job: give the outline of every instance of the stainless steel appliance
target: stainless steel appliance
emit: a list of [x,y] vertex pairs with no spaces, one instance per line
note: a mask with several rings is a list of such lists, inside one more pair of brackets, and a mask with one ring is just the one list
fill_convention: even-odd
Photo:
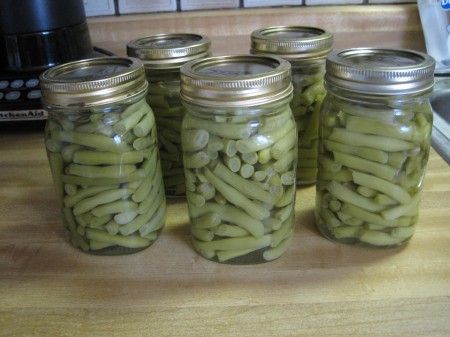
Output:
[[92,46],[84,9],[83,0],[0,0],[0,122],[38,120],[47,119],[47,113],[41,107],[39,77],[41,72],[55,65],[79,59],[90,58],[96,56],[96,52]]

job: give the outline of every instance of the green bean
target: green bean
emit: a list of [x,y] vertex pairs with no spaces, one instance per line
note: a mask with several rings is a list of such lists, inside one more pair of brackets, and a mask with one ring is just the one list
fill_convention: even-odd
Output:
[[261,220],[266,218],[270,216],[270,212],[264,206],[253,201],[249,199],[241,192],[232,186],[227,184],[209,170],[210,169],[205,168],[205,176],[215,188],[217,190],[231,203],[245,210],[248,214],[256,219]]
[[200,183],[196,188],[197,193],[198,193],[203,196],[205,200],[209,200],[215,197],[215,188],[209,183]]
[[406,123],[396,124],[392,122],[386,122],[376,119],[357,116],[348,116],[346,126],[347,130],[360,133],[391,137],[396,139],[400,139],[417,142],[422,140],[423,136],[416,128],[415,124],[411,123]]
[[183,159],[184,167],[187,168],[200,168],[206,166],[210,161],[210,159],[208,155],[204,152],[196,152],[192,153],[184,153],[183,155]]
[[383,164],[364,159],[359,157],[338,152],[333,152],[334,158],[336,162],[351,169],[373,174],[373,175],[385,180],[393,181],[397,174],[398,170],[388,165]]
[[378,212],[384,210],[385,206],[377,204],[370,199],[366,198],[359,194],[346,187],[342,184],[335,181],[330,181],[327,186],[327,190],[335,197],[340,200],[355,204],[364,209],[374,212]]
[[143,170],[136,170],[136,171],[127,176],[119,178],[89,178],[77,176],[66,175],[62,175],[61,178],[64,183],[69,183],[84,186],[98,186],[120,184],[127,183],[142,179],[145,176]]
[[414,143],[403,140],[393,138],[384,136],[373,135],[363,134],[346,130],[341,128],[334,128],[331,134],[328,139],[333,141],[350,145],[359,144],[360,146],[372,148],[391,152],[408,150],[409,149],[414,148]]
[[367,222],[372,223],[378,225],[389,227],[408,227],[411,223],[411,217],[400,217],[393,220],[388,220],[378,214],[365,210],[362,208],[352,204],[348,203],[344,203],[342,207],[343,211],[355,217],[366,221]]
[[214,235],[216,235],[224,237],[240,237],[249,235],[249,232],[244,229],[241,227],[234,225],[221,224],[215,228],[214,229]]
[[245,139],[251,136],[256,130],[256,126],[251,126],[246,123],[238,124],[227,124],[221,125],[214,121],[210,121],[202,119],[195,119],[187,115],[184,120],[185,128],[188,129],[204,129],[209,133],[221,137],[231,139]]
[[[147,209],[145,213],[141,213],[131,221],[126,224],[122,225],[119,230],[120,234],[126,236],[134,233],[140,229],[143,225],[147,223],[151,220],[155,213],[161,206],[164,201],[161,197],[161,199],[152,200],[151,206]],[[139,209],[138,212],[139,214]]]
[[352,172],[354,182],[357,184],[368,187],[381,192],[391,197],[399,202],[403,204],[409,204],[411,201],[411,197],[408,192],[401,187],[389,181],[370,175],[355,171]]
[[212,241],[214,237],[214,233],[211,231],[207,229],[205,229],[191,228],[191,233],[193,236],[195,238],[203,242]]
[[191,152],[200,150],[204,148],[208,143],[210,137],[209,133],[205,130],[201,129],[195,129],[191,130],[187,130],[183,131],[182,136],[182,143],[183,151]]
[[105,225],[106,232],[107,231],[109,235],[114,235],[118,234],[119,226],[119,225],[116,221],[112,220]]
[[269,249],[263,252],[263,257],[266,261],[270,261],[274,260],[278,258],[285,253],[290,246],[290,244],[292,240],[292,235],[290,235],[282,241],[275,247]]
[[[155,125],[155,118],[153,113],[147,113],[149,112],[145,113],[141,120],[133,127],[133,133],[138,137],[143,137],[147,136]],[[148,108],[151,112],[151,109],[148,105]]]
[[204,196],[200,194],[198,194],[194,192],[187,191],[186,194],[186,196],[189,201],[189,202],[198,207],[199,207],[203,206],[206,202],[206,200]]
[[297,150],[298,149],[294,148],[285,154],[285,156],[278,160],[273,164],[273,168],[278,172],[284,172],[289,171],[291,167],[296,167],[297,157]]
[[89,249],[89,244],[85,241],[83,237],[78,234],[76,230],[76,224],[75,219],[70,209],[65,207],[63,209],[64,218],[67,223],[67,227],[68,227],[70,233],[70,237],[72,242],[75,247],[79,247],[84,251],[88,251]]
[[338,239],[349,238],[359,238],[360,233],[362,229],[358,226],[340,226],[335,228],[334,227],[333,232],[334,236]]
[[100,151],[78,150],[73,155],[73,162],[78,164],[89,165],[115,165],[134,164],[142,162],[143,158],[142,152],[138,151],[134,151],[119,153],[104,152]]
[[248,236],[231,238],[227,238],[210,241],[203,242],[197,241],[196,246],[201,249],[206,251],[217,250],[236,250],[257,249],[270,246],[272,237],[269,233],[268,235],[264,235],[256,239],[254,236]]
[[404,240],[403,238],[395,238],[390,235],[387,233],[382,232],[378,231],[362,230],[362,231],[359,236],[359,240],[376,246],[389,246],[401,244]]
[[155,139],[152,137],[146,136],[148,137],[138,138],[134,140],[132,145],[135,150],[142,150],[151,146],[155,144]]
[[252,152],[259,151],[266,148],[271,146],[274,144],[286,135],[292,130],[295,130],[294,123],[291,123],[282,128],[273,129],[271,133],[264,133],[262,134],[258,132],[257,134],[249,138],[237,140],[236,145],[237,150],[242,153]]
[[377,149],[370,148],[357,145],[353,144],[352,145],[344,144],[328,140],[325,140],[324,142],[327,149],[332,152],[339,152],[358,156],[363,158],[381,163],[387,163],[389,157],[387,152]]
[[95,241],[114,244],[120,246],[130,248],[142,248],[147,247],[150,243],[150,241],[142,237],[136,236],[111,235],[104,231],[95,229],[89,229],[89,227],[86,231],[86,235],[88,239]]
[[135,111],[131,114],[125,116],[125,117],[121,116],[122,119],[120,121],[113,125],[113,130],[116,134],[123,135],[127,132],[133,129],[141,120],[144,115],[145,114],[149,112],[150,110],[149,106],[145,103],[139,109]]
[[122,213],[118,213],[115,215],[114,216],[114,221],[118,224],[123,225],[133,220],[138,214],[139,213],[135,210],[131,210],[133,211],[127,211]]
[[122,178],[128,176],[136,170],[136,165],[121,165],[97,166],[84,165],[74,164],[69,164],[66,168],[66,172],[67,174],[79,176],[87,178]]
[[[219,262],[225,262],[232,259],[237,257],[244,256],[258,249],[261,249],[258,247],[256,248],[247,249],[233,250],[223,250],[217,251],[217,258]],[[210,258],[214,257],[214,255],[211,257]]]
[[[137,211],[139,214],[143,214],[147,212],[154,204],[165,198],[164,189],[163,191],[163,186],[160,182],[159,184],[155,184],[155,185],[147,195],[143,201],[139,203],[139,205]],[[160,174],[159,176],[156,180],[161,181],[162,177]]]
[[[132,192],[131,190],[123,188],[101,191],[98,189],[90,189],[90,191],[99,191],[98,193],[90,197],[84,198],[78,202],[74,205],[73,210],[74,215],[79,215],[86,212],[91,210],[100,205],[107,204],[114,201],[127,198]],[[85,195],[89,195],[86,192]]]
[[264,235],[264,226],[262,222],[252,217],[242,210],[240,208],[227,204],[222,205],[222,204],[211,202],[207,202],[204,206],[200,207],[196,207],[191,204],[189,208],[189,213],[192,218],[196,218],[203,215],[207,213],[215,213],[219,215],[223,221],[227,221],[231,223],[235,224],[245,229],[255,237],[260,237]]
[[119,201],[115,201],[105,204],[103,204],[92,209],[92,213],[97,217],[101,217],[104,215],[111,214],[120,213],[132,210],[136,210],[139,206],[134,202],[127,200],[117,200]]
[[417,225],[412,225],[408,227],[400,227],[392,229],[391,234],[392,237],[396,238],[405,239],[411,237],[414,233],[416,226]]
[[166,204],[165,199],[163,199],[158,209],[154,214],[149,222],[147,222],[140,227],[139,230],[140,235],[144,237],[151,233],[156,231],[160,229],[164,226],[165,222],[166,214]]
[[64,193],[64,181],[61,174],[64,170],[64,166],[63,159],[60,153],[56,153],[48,152],[47,155],[49,161],[49,165],[51,170],[54,184],[54,187],[58,202],[60,203],[61,207],[63,203]]
[[294,128],[290,128],[288,132],[272,146],[271,151],[272,158],[276,159],[276,160],[280,159],[293,147],[297,144],[297,139],[296,135],[297,133],[296,128],[292,127]]
[[[141,109],[146,105],[146,102],[145,98],[141,98],[141,99],[134,103],[126,107],[124,111],[120,113],[120,118],[123,119],[128,117],[132,115],[136,112]],[[96,113],[95,114],[91,116],[95,116],[102,117],[100,114]]]
[[200,216],[191,218],[191,223],[194,228],[202,229],[206,229],[215,227],[219,225],[220,224],[222,220],[221,216],[217,213],[209,212],[211,213],[206,213]]
[[421,193],[416,193],[411,199],[409,203],[404,204],[382,211],[381,213],[384,218],[388,220],[391,220],[399,218],[405,215],[408,215],[417,211],[421,198]]
[[223,143],[224,145],[221,151],[226,155],[226,156],[231,157],[235,156],[237,152],[236,143],[236,141],[231,139],[223,139]]
[[131,150],[130,146],[120,140],[102,135],[81,133],[80,132],[64,131],[53,131],[52,134],[52,138],[59,141],[71,143],[95,148],[99,150],[109,151],[113,152],[118,153],[126,152]]
[[243,153],[241,156],[242,160],[246,163],[252,165],[256,164],[258,161],[258,154],[255,152],[250,152],[246,153]]
[[241,166],[241,160],[238,156],[234,156],[230,157],[227,156],[223,158],[223,161],[228,168],[233,172],[237,172],[240,170]]
[[281,219],[279,219],[283,221],[281,227],[273,232],[272,234],[272,238],[271,247],[277,247],[282,241],[291,236],[292,236],[292,230],[294,219],[294,212],[291,212],[290,214],[285,220]]
[[228,169],[224,164],[218,163],[213,170],[213,172],[216,176],[248,197],[268,204],[273,205],[276,201],[273,195],[272,195],[250,180],[244,178]]
[[103,228],[112,218],[112,214],[105,214],[97,217],[93,215],[90,219],[90,221],[88,227],[93,228]]

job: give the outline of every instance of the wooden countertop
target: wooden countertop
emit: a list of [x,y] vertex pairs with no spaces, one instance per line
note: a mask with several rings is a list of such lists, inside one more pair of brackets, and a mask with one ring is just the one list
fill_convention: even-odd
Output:
[[297,194],[295,232],[291,247],[280,259],[264,264],[248,266],[223,265],[206,260],[195,253],[190,244],[186,203],[170,199],[166,226],[161,236],[152,247],[133,255],[113,257],[92,256],[78,251],[66,242],[45,152],[41,128],[26,130],[22,127],[5,131],[3,126],[0,135],[0,336],[80,336],[183,336],[334,336],[450,336],[450,167],[433,149],[429,162],[420,213],[420,221],[415,235],[405,247],[381,250],[359,248],[332,243],[321,237],[315,228],[313,216],[315,191],[314,187],[299,188]]

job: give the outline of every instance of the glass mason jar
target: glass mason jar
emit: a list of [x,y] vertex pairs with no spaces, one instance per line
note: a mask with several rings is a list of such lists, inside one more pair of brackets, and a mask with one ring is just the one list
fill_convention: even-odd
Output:
[[181,68],[181,93],[187,112],[183,120],[181,133],[186,184],[186,196],[189,212],[193,245],[197,252],[208,259],[229,264],[250,264],[270,261],[282,255],[288,247],[292,237],[296,191],[295,172],[297,157],[297,135],[296,126],[289,105],[292,95],[290,64],[283,59],[263,56],[235,56],[213,57],[188,63]]
[[136,57],[144,62],[147,80],[149,84],[147,100],[155,115],[159,142],[162,169],[166,196],[175,197],[185,197],[185,184],[182,162],[182,155],[180,133],[182,119],[185,112],[180,96],[180,68],[185,62],[209,56],[211,43],[209,38],[203,35],[184,33],[175,34],[160,34],[137,39],[129,42],[127,46],[127,54],[132,57]]
[[164,190],[156,136],[155,118],[145,99],[147,85],[143,63],[137,59],[113,57],[70,62],[52,68],[41,74],[42,102],[49,114],[45,130],[45,144],[56,191],[63,215],[63,219],[71,242],[75,247],[92,254],[117,255],[137,252],[151,245],[157,238],[165,223],[166,209]]
[[316,224],[321,233],[329,239],[343,243],[369,247],[391,247],[401,245],[413,235],[418,220],[419,206],[430,146],[430,136],[432,128],[432,110],[428,100],[433,88],[434,60],[427,55],[413,51],[397,49],[374,49],[356,48],[332,52],[327,59],[325,85],[328,92],[322,106],[319,131],[319,170],[316,188]]
[[298,134],[298,143],[297,185],[305,185],[315,183],[317,175],[318,131],[319,113],[321,105],[326,93],[323,83],[326,57],[332,49],[333,35],[325,30],[313,27],[291,26],[276,26],[255,30],[251,35],[251,53],[277,56],[289,61],[292,67],[293,98],[289,104],[297,124]]

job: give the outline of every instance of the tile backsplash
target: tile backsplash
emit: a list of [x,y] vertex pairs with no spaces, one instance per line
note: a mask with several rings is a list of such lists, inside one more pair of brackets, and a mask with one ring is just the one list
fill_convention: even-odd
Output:
[[312,6],[337,5],[359,5],[382,4],[415,3],[417,0],[83,0],[85,7],[87,17],[139,13],[166,12],[203,10],[222,9],[253,8],[259,7]]

